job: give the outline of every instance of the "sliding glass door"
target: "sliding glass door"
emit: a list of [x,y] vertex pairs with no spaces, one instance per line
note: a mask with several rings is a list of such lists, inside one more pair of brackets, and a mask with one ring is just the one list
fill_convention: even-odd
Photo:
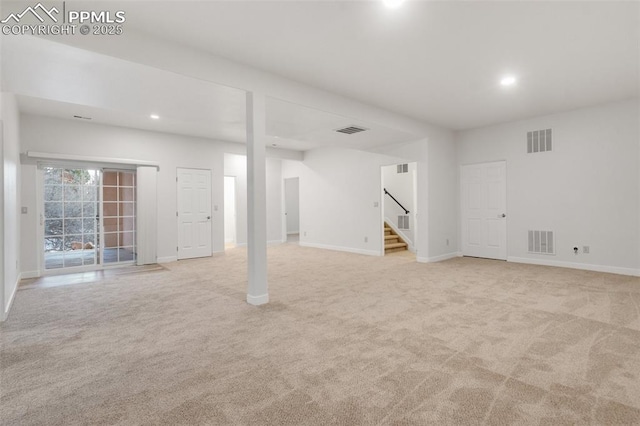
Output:
[[83,168],[43,167],[43,196],[42,221],[44,233],[43,244],[43,271],[78,270],[90,270],[99,269],[104,265],[127,264],[134,263],[136,259],[135,248],[135,172]]

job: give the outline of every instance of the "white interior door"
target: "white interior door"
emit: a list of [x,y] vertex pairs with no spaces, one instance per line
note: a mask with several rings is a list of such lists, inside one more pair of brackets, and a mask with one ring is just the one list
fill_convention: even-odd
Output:
[[224,218],[225,240],[225,244],[236,244],[236,194],[236,176],[224,176]]
[[284,180],[285,184],[285,203],[286,225],[287,234],[299,234],[299,178],[288,178]]
[[507,254],[506,246],[507,242],[506,225],[506,161],[461,166],[461,189],[462,249],[463,255],[486,258],[506,260]]
[[211,170],[177,168],[177,173],[178,237],[178,259],[183,259],[210,256],[212,252],[211,219]]

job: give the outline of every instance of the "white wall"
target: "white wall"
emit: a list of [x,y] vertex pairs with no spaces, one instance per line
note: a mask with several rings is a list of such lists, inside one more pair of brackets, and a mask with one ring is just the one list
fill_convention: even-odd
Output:
[[[267,239],[268,243],[278,243],[283,242],[282,234],[283,230],[282,218],[283,214],[281,202],[282,197],[281,178],[281,160],[274,158],[267,158],[266,165],[266,179],[267,215],[266,219],[267,223]],[[224,154],[224,176],[236,176],[236,192],[237,196],[236,213],[236,245],[247,245],[247,159],[245,155],[229,154]]]
[[236,190],[236,176],[225,176],[224,181],[224,224],[225,244],[236,244],[236,205],[237,201]]
[[[382,171],[383,187],[387,189],[389,193],[409,211],[409,221],[410,229],[398,230],[406,240],[413,251],[414,241],[415,217],[414,192],[414,178],[417,166],[415,162],[410,162],[408,165],[408,173],[397,173],[397,165],[383,166]],[[405,211],[389,196],[383,196],[384,217],[397,228],[399,215],[406,215]]]
[[286,224],[286,234],[298,234],[300,229],[299,224],[299,177],[290,178],[284,179],[285,202]]
[[2,111],[2,156],[3,172],[2,177],[3,189],[2,212],[2,230],[0,234],[3,238],[2,261],[3,274],[2,297],[2,320],[6,319],[15,294],[20,276],[19,272],[20,268],[19,262],[20,242],[19,234],[20,224],[20,194],[18,190],[20,183],[20,165],[19,158],[20,122],[17,104],[14,95],[7,93],[2,93],[1,107]]
[[[640,267],[640,250],[638,242],[640,238],[640,155],[639,104],[637,99],[458,133],[457,138],[459,165],[500,160],[507,161],[507,212],[508,260],[564,266],[631,274],[637,274]],[[557,254],[553,256],[527,253],[527,230],[551,230],[555,232]],[[553,128],[553,152],[526,154],[526,131]],[[581,252],[584,245],[590,246],[590,254],[573,254],[573,247],[578,246]]]
[[[160,133],[124,128],[28,115],[23,115],[21,122],[22,152],[34,151],[102,157],[157,161],[160,166],[158,174],[158,258],[160,262],[176,260],[177,233],[176,210],[176,171],[177,167],[212,169],[212,203],[214,207],[212,233],[214,252],[222,252],[224,248],[224,199],[224,152],[244,153],[246,148],[243,144],[228,143],[177,135]],[[36,181],[36,165],[32,164],[23,164],[23,204],[29,208],[29,214],[24,216],[21,238],[25,243],[21,253],[23,261],[22,269],[29,275],[37,273],[39,251],[37,234],[39,230],[35,189]],[[283,150],[273,150],[268,155],[278,155],[279,151],[288,156],[290,153]]]
[[380,171],[381,165],[396,164],[400,159],[384,155],[354,150],[334,148],[326,148],[307,151],[302,162],[283,161],[283,177],[299,177],[300,205],[300,245],[340,250],[380,256],[382,248],[382,229],[380,204],[376,208],[373,203],[380,203],[382,194]]

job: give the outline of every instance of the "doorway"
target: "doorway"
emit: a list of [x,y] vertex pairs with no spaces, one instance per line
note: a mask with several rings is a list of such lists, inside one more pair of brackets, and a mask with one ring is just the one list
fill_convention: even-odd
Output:
[[177,168],[177,192],[178,246],[178,260],[192,258],[212,256],[211,193],[211,170],[200,169]]
[[287,242],[295,242],[299,241],[299,231],[300,227],[299,220],[299,180],[298,176],[293,178],[284,178],[285,209],[286,233]]
[[506,161],[468,165],[461,166],[461,228],[462,254],[468,256],[502,260],[506,260],[507,256],[506,188]]
[[43,231],[42,258],[43,273],[95,270],[110,265],[132,264],[136,261],[135,230],[136,176],[134,171],[91,168],[42,167],[43,194],[42,198],[41,221]]
[[224,176],[224,227],[225,249],[235,247],[237,240],[237,234],[236,230],[237,222],[236,209],[237,205],[236,198],[236,176]]
[[416,253],[417,241],[417,162],[390,165],[381,167],[382,202],[381,209],[381,229],[383,233],[383,244],[382,253],[387,254],[402,252]]

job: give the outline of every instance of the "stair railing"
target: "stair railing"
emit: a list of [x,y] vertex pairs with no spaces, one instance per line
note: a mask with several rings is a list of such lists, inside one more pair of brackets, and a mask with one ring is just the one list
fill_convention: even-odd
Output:
[[384,189],[384,193],[387,195],[405,211],[405,214],[409,214],[409,210],[406,209],[393,195],[389,192],[388,192],[386,188],[382,188]]

